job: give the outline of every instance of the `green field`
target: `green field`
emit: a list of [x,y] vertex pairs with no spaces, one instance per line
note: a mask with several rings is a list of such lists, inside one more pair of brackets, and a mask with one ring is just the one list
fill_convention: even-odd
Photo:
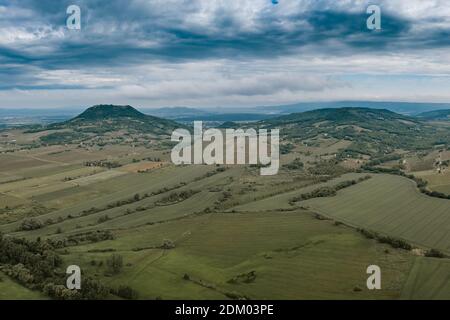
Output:
[[[110,253],[94,253],[92,250],[106,250],[114,247],[130,264],[121,275],[114,279],[104,279],[109,285],[129,284],[138,291],[141,298],[185,299],[216,298],[220,299],[227,298],[226,293],[234,292],[252,299],[349,299],[399,298],[405,272],[410,269],[413,258],[405,252],[392,250],[387,246],[366,239],[346,226],[336,226],[329,221],[322,221],[303,211],[285,213],[278,212],[255,214],[228,214],[220,213],[185,219],[182,223],[173,222],[118,231],[117,239],[96,244],[76,247],[63,257],[69,263],[83,261],[83,265],[93,273],[102,274],[102,268],[90,266],[92,260],[99,261]],[[378,264],[382,267],[385,291],[369,291],[365,286],[366,277],[365,270],[369,264]],[[158,246],[166,238],[172,239],[177,247],[171,250],[147,249],[136,252],[132,250],[142,246]],[[227,283],[232,278],[252,271],[256,272],[256,279],[250,283],[239,282],[235,284]],[[182,278],[185,273],[192,279],[199,280],[212,287],[208,288]]]
[[450,171],[446,170],[448,171],[446,171],[442,173],[437,173],[434,171],[424,171],[415,173],[417,176],[422,178],[428,181],[428,186],[431,190],[441,192],[445,194],[450,194]]
[[429,197],[418,192],[413,182],[406,178],[389,175],[376,175],[371,179],[353,187],[340,191],[337,196],[321,199],[317,198],[303,202],[302,205],[309,207],[313,210],[349,224],[401,238],[418,245],[450,252],[450,235],[448,227],[450,223],[450,201]]
[[[27,299],[68,298],[64,289],[65,268],[69,265],[80,265],[84,279],[97,283],[98,290],[89,299],[440,299],[450,299],[449,281],[450,277],[450,201],[421,194],[415,182],[399,175],[408,173],[413,159],[425,159],[427,164],[433,166],[439,150],[421,152],[393,149],[394,154],[384,155],[384,148],[399,147],[400,141],[380,142],[376,131],[383,122],[370,130],[358,126],[334,125],[328,120],[314,123],[314,119],[300,129],[313,136],[300,141],[298,134],[288,139],[278,175],[261,177],[258,166],[208,165],[173,166],[170,162],[170,149],[152,136],[132,130],[122,136],[123,124],[101,123],[118,130],[104,134],[91,125],[82,129],[95,131],[76,144],[63,143],[64,137],[56,135],[44,144],[29,148],[26,144],[40,134],[15,132],[20,143],[8,152],[0,153],[0,244],[2,273],[0,284],[0,299]],[[382,290],[368,290],[366,268],[371,265],[381,266]],[[428,180],[428,188],[434,190],[449,183],[445,174],[428,174],[418,175]],[[357,229],[362,229],[408,243],[413,248],[401,249]],[[367,134],[364,146],[353,138],[362,132]],[[394,174],[375,173],[374,168],[389,170]],[[116,271],[112,267],[113,257],[121,262]],[[399,122],[394,118],[391,129],[395,129]],[[59,293],[50,290],[53,284],[58,287]],[[296,133],[294,124],[287,132]],[[442,258],[425,257],[431,253]],[[29,275],[42,270],[36,278]],[[433,132],[427,131],[429,140]],[[26,288],[39,288],[33,292]],[[401,132],[409,132],[405,126]],[[11,148],[7,143],[0,146]]]
[[412,269],[402,291],[401,299],[415,299],[419,300],[428,299],[447,300],[449,299],[450,285],[450,261],[448,260],[425,258],[421,257],[416,259]]
[[0,272],[0,300],[33,300],[48,299],[46,296],[37,291],[33,291],[26,288],[20,285],[9,278]]

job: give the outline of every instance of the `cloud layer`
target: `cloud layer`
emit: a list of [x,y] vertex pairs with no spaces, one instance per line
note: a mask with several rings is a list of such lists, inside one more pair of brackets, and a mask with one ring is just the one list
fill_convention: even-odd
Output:
[[[117,103],[134,103],[144,107],[173,105],[228,106],[288,103],[306,100],[379,99],[449,101],[447,90],[449,82],[450,8],[445,0],[383,0],[375,1],[347,0],[280,0],[276,6],[269,0],[111,0],[106,2],[98,0],[20,0],[12,1],[0,0],[0,107],[36,107],[85,106],[100,102]],[[382,9],[382,31],[371,31],[366,28],[368,4],[378,4]],[[79,31],[66,28],[66,8],[73,3],[81,7],[83,28]]]

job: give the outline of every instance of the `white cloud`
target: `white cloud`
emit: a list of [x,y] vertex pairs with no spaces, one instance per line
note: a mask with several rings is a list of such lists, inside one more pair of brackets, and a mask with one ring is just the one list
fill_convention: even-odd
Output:
[[[31,6],[20,6],[21,1],[0,7],[0,57],[0,73],[3,85],[0,89],[0,107],[25,106],[83,106],[99,103],[136,103],[142,106],[180,105],[205,106],[230,106],[291,103],[296,101],[346,99],[449,100],[448,87],[450,72],[450,50],[444,45],[437,47],[422,45],[416,48],[413,41],[418,34],[426,41],[428,32],[450,30],[450,7],[447,0],[376,0],[386,12],[411,22],[413,32],[401,39],[394,38],[389,45],[402,44],[395,51],[381,45],[358,50],[358,46],[350,47],[338,37],[321,42],[301,42],[303,35],[314,32],[314,27],[307,19],[310,10],[331,10],[342,13],[360,14],[363,22],[366,16],[365,7],[374,1],[360,0],[282,0],[275,6],[268,0],[132,0],[127,7],[116,1],[109,2],[80,0],[86,28],[79,33],[68,32],[64,25],[64,11],[60,14]],[[2,57],[2,49],[6,49],[6,54]]]

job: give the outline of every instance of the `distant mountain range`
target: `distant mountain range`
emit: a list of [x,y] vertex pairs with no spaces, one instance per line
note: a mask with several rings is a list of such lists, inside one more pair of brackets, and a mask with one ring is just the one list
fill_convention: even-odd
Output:
[[[397,113],[386,109],[362,108],[347,108],[327,108],[297,113],[283,114],[271,114],[268,119],[261,120],[251,124],[240,124],[227,119],[227,114],[217,114],[217,119],[223,119],[222,123],[213,124],[221,128],[231,128],[252,126],[271,129],[278,128],[288,140],[292,139],[311,140],[313,144],[319,138],[334,138],[340,140],[352,141],[351,147],[345,150],[346,154],[377,156],[390,153],[396,150],[418,150],[426,147],[444,145],[449,144],[450,128],[443,126],[437,126],[424,120],[448,115],[449,110],[422,114],[420,118]],[[69,120],[53,124],[27,127],[27,132],[37,132],[48,131],[50,134],[40,137],[41,141],[48,144],[76,143],[89,141],[93,143],[117,143],[128,137],[142,137],[148,134],[155,139],[164,139],[172,134],[173,130],[182,127],[189,128],[177,121],[145,114],[130,106],[104,105],[98,105],[89,108],[80,114]],[[183,108],[184,115],[195,110],[187,110]],[[207,115],[200,115],[195,120],[207,117]],[[244,118],[249,114],[243,113]]]
[[450,103],[422,103],[400,102],[381,102],[359,101],[340,101],[336,102],[318,102],[300,103],[288,105],[272,106],[264,106],[256,108],[261,112],[268,113],[281,113],[286,114],[298,112],[302,112],[319,109],[330,108],[359,108],[382,109],[390,110],[397,113],[414,116],[424,112],[446,109],[450,109]]
[[[450,110],[450,104],[442,103],[424,103],[390,102],[350,101],[341,101],[339,102],[309,102],[286,105],[250,107],[197,108],[187,107],[169,107],[152,109],[146,108],[139,108],[141,113],[161,118],[173,120],[180,122],[191,122],[195,120],[199,120],[207,122],[222,122],[231,121],[235,122],[250,121],[258,121],[272,118],[277,116],[320,109],[347,108],[355,108],[386,109],[401,114],[419,117],[426,120],[443,120],[448,119],[448,110]],[[70,119],[83,111],[85,109],[78,108],[62,109],[0,109],[0,127],[10,127],[19,125],[38,124],[45,124],[64,121]]]
[[446,109],[450,109],[450,104],[442,103],[420,103],[398,102],[381,102],[359,101],[342,101],[338,102],[309,102],[286,105],[250,107],[240,108],[235,107],[219,108],[201,108],[173,107],[154,109],[146,109],[142,112],[160,117],[182,121],[191,121],[195,120],[212,121],[254,121],[268,119],[283,114],[287,114],[296,113],[320,109],[345,108],[357,108],[386,109],[401,114],[415,116],[426,112]]

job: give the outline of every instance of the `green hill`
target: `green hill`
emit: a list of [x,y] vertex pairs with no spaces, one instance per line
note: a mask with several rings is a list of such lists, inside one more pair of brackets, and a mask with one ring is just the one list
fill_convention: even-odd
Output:
[[240,127],[239,124],[236,123],[231,121],[227,121],[223,123],[218,127],[221,129],[236,129]]
[[143,114],[131,106],[105,105],[97,105],[89,108],[79,115],[65,123],[67,125],[90,125],[93,123],[111,124],[107,128],[113,129],[117,129],[117,126],[121,128],[127,128],[133,130],[142,131],[146,133],[152,132],[160,134],[162,133],[169,134],[181,125],[173,121]]
[[143,119],[147,116],[130,106],[106,105],[97,105],[87,109],[82,113],[76,117],[71,120],[71,122],[76,121],[95,121],[107,119],[120,118],[126,118]]
[[450,109],[446,109],[448,110],[438,110],[427,112],[422,113],[417,116],[418,117],[422,119],[429,120],[450,120]]
[[348,125],[352,124],[366,127],[367,129],[382,128],[386,128],[386,125],[390,125],[394,124],[395,127],[399,125],[403,127],[408,126],[416,126],[420,124],[419,121],[411,117],[406,116],[384,109],[356,108],[329,108],[327,109],[319,109],[305,112],[286,115],[265,121],[267,123],[279,124],[300,123],[304,125],[309,125],[321,122],[326,121],[334,125]]
[[142,113],[130,106],[106,105],[97,105],[89,108],[79,115],[72,119],[65,122],[53,124],[47,126],[39,129],[39,131],[48,131],[50,132],[39,139],[43,142],[49,144],[86,142],[94,139],[102,144],[107,143],[120,143],[128,139],[132,138],[136,141],[137,138],[143,138],[144,135],[160,139],[170,136],[173,130],[184,126],[177,122],[148,115]]
[[270,128],[280,128],[282,136],[288,139],[301,140],[316,139],[321,137],[341,139],[353,141],[352,145],[343,152],[347,154],[377,156],[390,153],[397,149],[412,150],[426,149],[434,145],[450,143],[449,133],[446,129],[432,126],[416,118],[402,115],[383,109],[357,108],[328,108],[287,115],[263,121],[259,123],[261,127]]

